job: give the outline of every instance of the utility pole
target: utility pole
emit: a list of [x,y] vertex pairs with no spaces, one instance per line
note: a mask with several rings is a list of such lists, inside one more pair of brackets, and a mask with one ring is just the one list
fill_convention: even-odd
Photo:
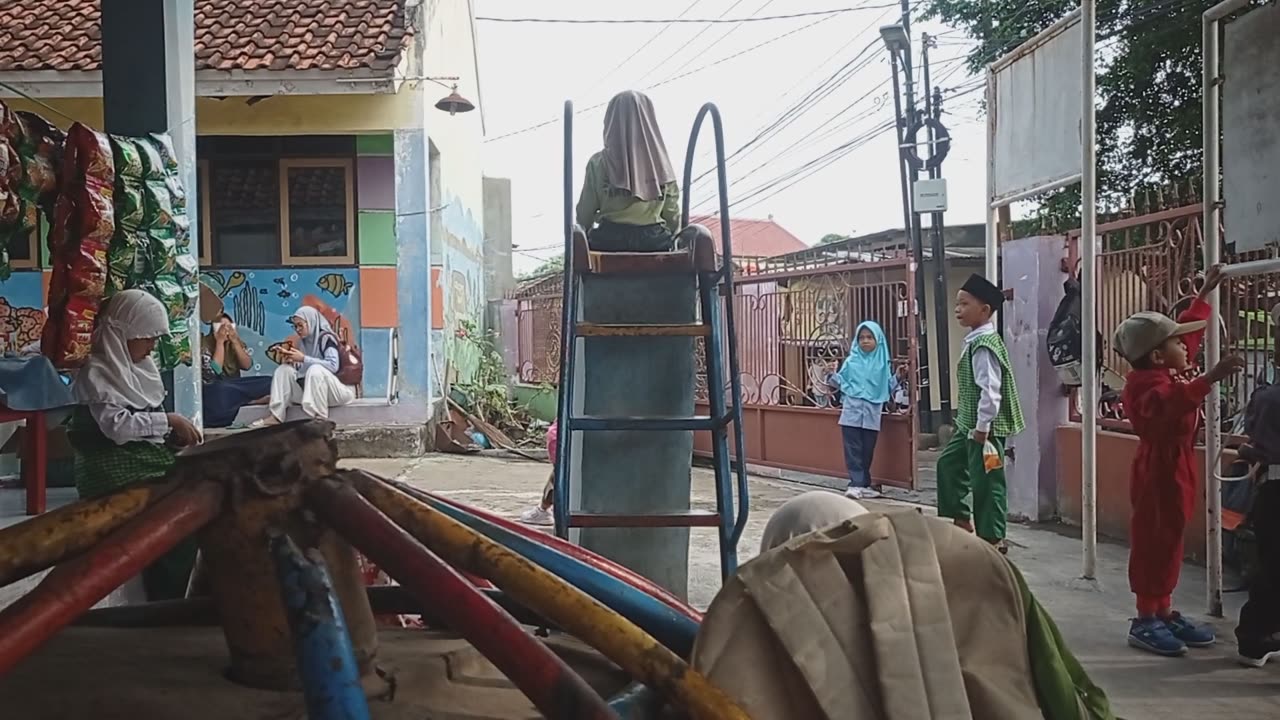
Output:
[[[951,395],[951,369],[949,359],[950,342],[949,338],[950,320],[946,311],[950,298],[947,285],[947,270],[944,239],[944,211],[933,211],[931,215],[931,244],[934,274],[935,336],[938,353],[937,371],[939,402],[939,424],[949,424],[952,420]],[[942,179],[941,165],[949,148],[949,137],[944,141],[945,127],[941,124],[942,97],[940,88],[931,88],[929,51],[936,41],[926,33],[922,33],[922,57],[925,104],[925,124],[929,146],[928,177],[934,180]],[[920,215],[916,214],[917,234],[919,231]]]
[[[897,27],[882,28],[881,32],[889,49],[893,79],[898,145],[898,159],[903,188],[904,218],[904,230],[911,239],[911,252],[915,267],[913,271],[917,333],[917,363],[919,375],[917,415],[921,430],[934,431],[930,385],[933,374],[930,370],[928,348],[929,344],[925,278],[922,271],[924,255],[919,218],[912,207],[911,192],[918,177],[918,171],[910,167],[906,158],[904,140],[905,130],[915,122],[917,116],[913,65],[910,44],[910,0],[901,0],[901,21]],[[941,366],[947,363],[947,356],[939,350],[938,361]],[[898,73],[899,61],[904,74],[900,90]],[[900,97],[905,93],[905,109]]]

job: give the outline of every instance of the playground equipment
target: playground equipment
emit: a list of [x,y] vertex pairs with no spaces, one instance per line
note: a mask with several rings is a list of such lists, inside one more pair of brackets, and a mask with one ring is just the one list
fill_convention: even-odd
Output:
[[[737,507],[735,512],[733,472],[727,438],[732,425],[736,449],[744,448],[741,406],[742,395],[733,307],[734,283],[723,131],[718,108],[707,102],[697,114],[687,147],[683,178],[681,235],[688,245],[673,252],[597,252],[590,250],[584,230],[574,225],[573,136],[573,103],[564,102],[564,223],[565,255],[563,287],[557,459],[554,475],[554,513],[557,536],[567,539],[570,528],[714,527],[718,530],[722,577],[733,575],[737,566],[736,548],[748,519],[748,487],[744,462],[736,466]],[[582,512],[570,510],[574,436],[578,432],[613,432],[638,433],[657,431],[711,431],[717,510],[649,513],[629,512]],[[633,338],[702,338],[704,345],[709,416],[595,416],[576,410],[579,354],[577,339],[596,342]],[[586,276],[602,279],[645,277],[686,280],[696,287],[700,323],[601,323],[580,321],[582,285]],[[702,227],[689,228],[693,162],[700,129],[706,117],[711,116],[716,150],[721,238],[719,265],[710,236]],[[726,403],[726,369],[730,399]],[[617,382],[629,381],[619,372]]]
[[[314,720],[444,717],[590,719],[653,718],[664,705],[694,719],[746,718],[741,709],[684,662],[701,618],[696,611],[608,561],[559,541],[365,472],[338,469],[330,422],[302,421],[223,438],[185,452],[161,485],[133,488],[99,500],[75,503],[0,531],[0,587],[53,567],[36,587],[0,613],[0,706],[17,718],[309,717]],[[200,542],[201,559],[186,600],[89,611],[93,605],[193,533]],[[359,571],[357,549],[402,584],[398,587],[364,588]],[[378,629],[373,617],[387,613],[421,613],[432,630]],[[515,617],[550,633],[541,640]],[[492,583],[493,589],[478,588],[471,575]]]

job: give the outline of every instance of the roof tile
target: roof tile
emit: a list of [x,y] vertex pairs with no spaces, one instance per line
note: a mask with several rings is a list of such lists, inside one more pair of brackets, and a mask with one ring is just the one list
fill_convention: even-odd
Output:
[[[770,218],[766,220],[744,219],[733,218],[730,223],[732,249],[736,257],[773,257],[808,248],[805,243]],[[691,218],[691,223],[701,224],[708,228],[716,242],[717,254],[720,247],[720,225],[718,216],[696,216]]]
[[[197,70],[306,69],[391,71],[398,63],[406,34],[404,0],[260,0],[251,3],[238,0],[195,0],[195,50]],[[0,72],[53,70],[58,71],[93,71],[101,69],[99,0],[28,0],[0,4]]]

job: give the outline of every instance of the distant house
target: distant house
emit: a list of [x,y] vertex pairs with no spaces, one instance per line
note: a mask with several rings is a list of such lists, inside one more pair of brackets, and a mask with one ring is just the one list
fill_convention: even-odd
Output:
[[[765,220],[732,218],[730,224],[732,250],[736,258],[757,258],[774,257],[809,249],[808,245],[776,222],[771,215]],[[706,226],[716,241],[715,246],[719,254],[721,225],[718,216],[692,216],[689,222]]]

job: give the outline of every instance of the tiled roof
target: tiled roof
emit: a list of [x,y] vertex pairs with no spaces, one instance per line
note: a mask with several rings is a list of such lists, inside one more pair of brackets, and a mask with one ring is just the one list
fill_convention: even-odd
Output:
[[[397,66],[406,32],[403,0],[195,0],[195,49],[197,70],[353,70],[386,71]],[[98,0],[17,0],[0,3],[0,71],[93,71],[101,69],[100,7]],[[137,38],[138,42],[162,42],[162,38]]]
[[[741,219],[733,218],[730,224],[732,248],[735,256],[748,257],[772,257],[806,249],[806,244],[770,218],[765,220]],[[720,246],[720,223],[718,217],[704,216],[691,217],[691,223],[703,224],[711,231],[718,253]]]

